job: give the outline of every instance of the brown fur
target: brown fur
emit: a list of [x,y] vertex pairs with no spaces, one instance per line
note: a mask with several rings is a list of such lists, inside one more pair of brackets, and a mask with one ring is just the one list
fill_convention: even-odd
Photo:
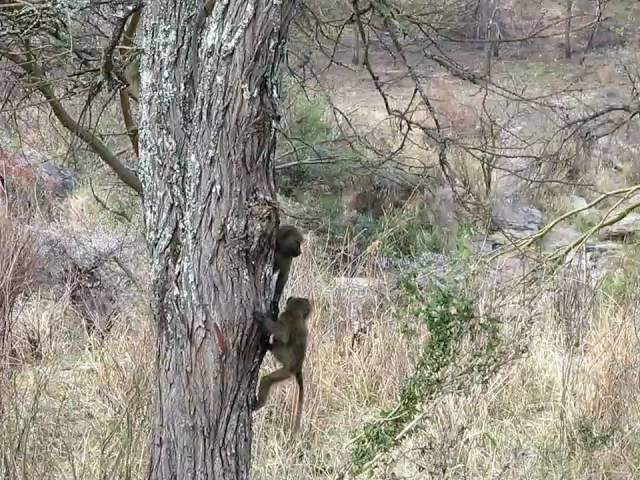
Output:
[[274,340],[270,350],[282,366],[280,369],[262,377],[259,384],[257,397],[253,409],[255,411],[263,407],[267,400],[271,387],[277,383],[281,382],[292,376],[296,379],[298,386],[298,398],[293,431],[297,432],[299,428],[301,419],[304,399],[304,390],[302,370],[306,353],[308,332],[307,319],[311,312],[312,308],[311,302],[307,298],[289,297],[285,309],[276,323],[267,315],[256,313],[255,319],[266,332],[274,336]]
[[289,225],[281,225],[278,229],[276,236],[276,246],[274,260],[274,273],[278,273],[272,305],[271,304],[273,319],[277,319],[279,315],[279,302],[288,279],[293,258],[298,257],[301,253],[301,245],[304,239],[301,233],[295,226]]

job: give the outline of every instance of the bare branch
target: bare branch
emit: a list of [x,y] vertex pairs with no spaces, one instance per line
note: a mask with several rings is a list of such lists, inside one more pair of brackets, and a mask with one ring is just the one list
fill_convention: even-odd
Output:
[[71,117],[55,94],[51,85],[40,66],[38,65],[30,52],[25,52],[26,58],[21,58],[17,55],[1,50],[0,55],[6,58],[23,69],[27,73],[39,92],[43,95],[56,117],[64,127],[88,144],[94,151],[118,176],[124,183],[135,190],[138,194],[142,196],[142,186],[135,173],[121,163],[106,145],[95,135],[89,130],[83,127]]

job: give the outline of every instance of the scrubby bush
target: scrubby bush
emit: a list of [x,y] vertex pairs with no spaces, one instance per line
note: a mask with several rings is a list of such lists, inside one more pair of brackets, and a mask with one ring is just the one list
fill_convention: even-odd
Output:
[[396,407],[381,412],[380,419],[366,424],[356,438],[352,451],[352,460],[355,471],[362,471],[377,457],[398,444],[424,416],[424,405],[448,391],[462,389],[467,384],[485,383],[500,366],[503,357],[500,353],[500,341],[496,321],[491,318],[475,318],[472,300],[461,290],[451,287],[436,287],[425,292],[412,281],[404,283],[405,300],[408,306],[407,314],[426,328],[428,336],[416,365],[414,373],[404,380]]
[[320,185],[334,186],[347,176],[352,170],[364,161],[358,153],[341,139],[341,134],[331,116],[331,107],[323,97],[314,96],[293,81],[288,81],[286,96],[288,102],[278,135],[278,150],[277,154],[278,184],[284,194],[295,195],[299,187],[312,187]]

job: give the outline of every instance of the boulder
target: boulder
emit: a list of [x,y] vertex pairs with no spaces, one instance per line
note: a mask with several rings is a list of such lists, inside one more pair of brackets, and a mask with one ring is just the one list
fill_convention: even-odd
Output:
[[38,172],[40,177],[48,187],[52,191],[59,195],[66,195],[74,191],[79,185],[79,183],[73,171],[65,167],[45,161],[44,163],[40,164]]
[[577,209],[584,208],[589,204],[586,199],[578,195],[574,194],[569,194],[563,197],[563,202],[569,210],[573,210]]
[[640,233],[640,213],[636,213],[632,212],[615,224],[605,227],[599,231],[598,237],[602,240],[613,240],[617,241],[634,240],[638,238],[638,233]]
[[[582,234],[572,225],[565,223],[560,223],[545,235],[542,242],[542,249],[545,251],[554,251],[568,246],[579,238]],[[589,239],[585,243],[587,252],[592,251],[595,245],[593,241]]]
[[71,169],[55,164],[36,155],[9,151],[0,149],[0,186],[10,199],[14,199],[19,189],[31,188],[37,186],[59,197],[63,197],[77,188],[79,183],[75,174]]
[[504,201],[497,202],[492,213],[492,221],[497,230],[506,230],[514,232],[534,232],[541,228],[544,224],[545,220],[543,212],[539,209],[531,205],[517,201],[505,199]]

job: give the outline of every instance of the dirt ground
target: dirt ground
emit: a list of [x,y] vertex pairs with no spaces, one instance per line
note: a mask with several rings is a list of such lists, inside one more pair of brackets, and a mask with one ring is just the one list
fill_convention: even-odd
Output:
[[[469,40],[440,42],[437,47],[415,44],[404,45],[403,52],[411,73],[397,54],[390,54],[392,42],[385,33],[371,34],[369,50],[370,72],[366,66],[352,66],[353,32],[348,30],[343,34],[337,47],[328,46],[324,53],[316,52],[313,58],[320,83],[329,90],[337,108],[352,115],[364,125],[372,126],[388,118],[380,91],[387,95],[392,107],[400,110],[415,109],[415,120],[432,129],[435,125],[423,102],[411,101],[416,85],[413,74],[434,108],[443,128],[455,127],[457,131],[475,127],[484,97],[479,94],[484,58],[483,47]],[[608,18],[595,32],[591,26],[585,27],[593,20],[594,6],[592,2],[581,0],[574,5],[576,31],[572,37],[574,54],[571,59],[565,59],[562,26],[540,32],[541,39],[514,41],[528,37],[535,28],[542,12],[548,23],[563,18],[564,13],[557,2],[533,2],[529,5],[508,9],[511,15],[505,26],[507,42],[500,46],[500,57],[492,59],[493,78],[498,84],[525,83],[529,92],[549,93],[555,89],[596,89],[615,85],[618,81],[625,86],[625,75],[620,72],[615,47],[625,47],[633,50],[638,44],[640,5],[636,2],[612,2],[607,11]],[[424,51],[441,57],[465,71],[478,75],[477,85],[461,79],[426,57]],[[593,46],[589,54],[584,55],[584,48],[591,39]]]

